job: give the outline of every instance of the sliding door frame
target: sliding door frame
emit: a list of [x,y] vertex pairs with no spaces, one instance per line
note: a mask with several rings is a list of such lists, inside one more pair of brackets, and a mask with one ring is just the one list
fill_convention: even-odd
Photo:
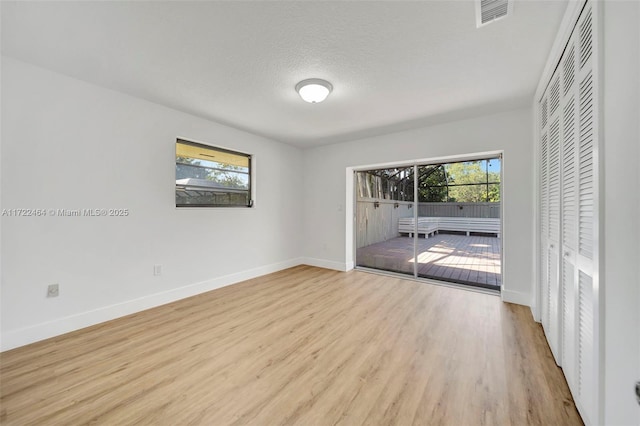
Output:
[[[505,237],[504,228],[504,193],[503,189],[504,179],[504,150],[481,152],[423,159],[355,166],[347,168],[347,192],[351,199],[346,201],[351,208],[347,210],[347,236],[351,227],[351,240],[346,249],[351,248],[351,256],[353,267],[359,270],[398,277],[445,286],[464,289],[492,295],[501,295],[505,283],[504,244]],[[357,188],[355,174],[359,172],[379,169],[413,167],[414,187],[414,199],[412,203],[414,222],[416,229],[418,225],[418,195],[417,174],[419,166],[442,164],[456,162],[475,161],[498,157],[501,161],[500,166],[500,265],[501,285],[500,290],[495,290],[463,284],[458,284],[446,281],[441,281],[434,278],[418,277],[417,249],[418,245],[418,233],[414,231],[413,242],[413,264],[413,276],[406,273],[386,271],[368,267],[357,266]]]

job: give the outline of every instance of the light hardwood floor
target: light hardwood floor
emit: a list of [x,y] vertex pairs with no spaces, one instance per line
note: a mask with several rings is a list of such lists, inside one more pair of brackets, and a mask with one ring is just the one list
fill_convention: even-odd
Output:
[[572,425],[581,423],[560,369],[554,363],[540,326],[534,322],[528,308],[503,303],[493,296],[355,271],[342,273],[303,265],[0,354],[1,423],[8,425],[38,424],[51,425],[66,424],[243,425],[299,424],[304,425],[414,424],[423,425]]

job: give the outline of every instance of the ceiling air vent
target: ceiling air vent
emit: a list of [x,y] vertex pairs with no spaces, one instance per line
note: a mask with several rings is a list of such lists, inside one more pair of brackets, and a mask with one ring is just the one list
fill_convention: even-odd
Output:
[[505,17],[512,13],[512,5],[514,0],[476,0],[476,15],[477,27],[480,27]]

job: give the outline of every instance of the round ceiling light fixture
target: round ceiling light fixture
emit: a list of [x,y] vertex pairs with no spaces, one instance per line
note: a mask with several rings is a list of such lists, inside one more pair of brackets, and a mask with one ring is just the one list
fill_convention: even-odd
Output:
[[298,83],[295,87],[296,90],[304,101],[311,103],[318,103],[324,101],[333,89],[332,85],[327,81],[320,79],[313,78],[304,80]]

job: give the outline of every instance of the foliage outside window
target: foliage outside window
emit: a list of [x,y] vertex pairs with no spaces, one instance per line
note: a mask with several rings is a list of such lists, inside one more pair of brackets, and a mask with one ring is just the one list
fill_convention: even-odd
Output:
[[423,166],[418,167],[419,202],[465,202],[470,203],[489,202],[500,203],[500,172],[501,162],[499,158]]
[[403,168],[396,168],[375,170],[356,173],[359,196],[361,198],[368,198],[387,199],[401,201],[413,201],[414,197],[413,182],[413,167],[407,167]]
[[[422,202],[495,203],[500,203],[500,174],[501,162],[500,157],[480,160],[439,164],[421,165],[417,167],[418,202]],[[357,172],[358,189],[360,198],[373,198],[406,201],[413,201],[414,193],[414,170],[413,167],[393,168]]]
[[176,146],[176,207],[248,207],[252,206],[251,193],[251,159],[250,155],[178,139]]

